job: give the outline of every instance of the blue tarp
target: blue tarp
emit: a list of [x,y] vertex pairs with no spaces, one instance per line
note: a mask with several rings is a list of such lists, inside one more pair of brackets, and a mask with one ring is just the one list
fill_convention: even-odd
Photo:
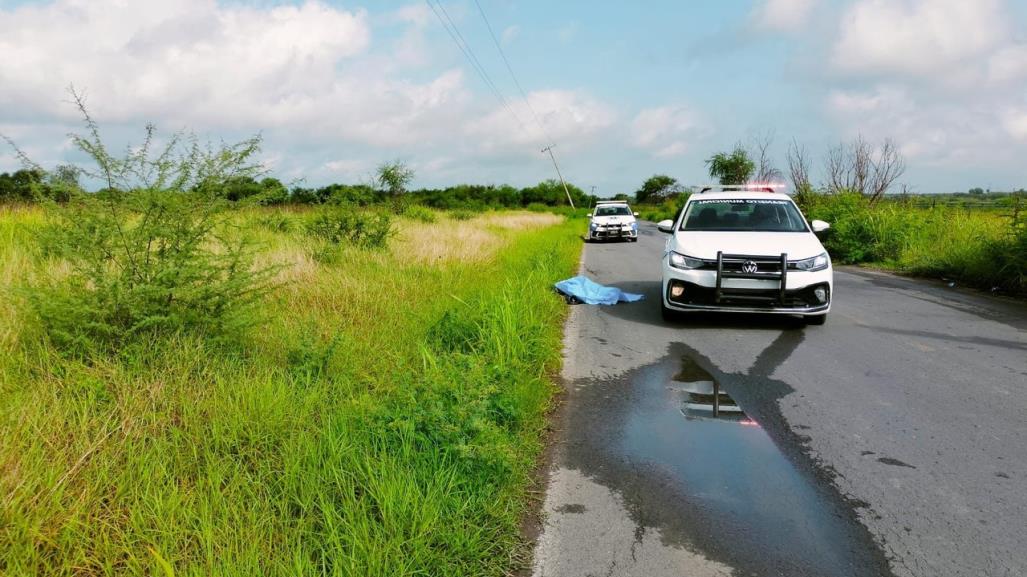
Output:
[[574,297],[584,303],[591,304],[613,305],[619,302],[635,302],[643,299],[643,295],[624,292],[618,288],[601,285],[583,276],[578,276],[555,283],[555,286],[558,291],[565,295]]

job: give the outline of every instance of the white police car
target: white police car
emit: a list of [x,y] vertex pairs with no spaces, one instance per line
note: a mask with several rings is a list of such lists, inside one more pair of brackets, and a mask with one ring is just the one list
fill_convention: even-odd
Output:
[[588,240],[625,239],[632,242],[637,241],[637,234],[638,228],[636,219],[638,212],[632,212],[626,201],[598,201],[592,213],[589,214],[589,220]]
[[830,228],[827,223],[820,221],[807,222],[791,198],[763,185],[705,187],[701,193],[693,194],[676,218],[658,223],[659,230],[670,234],[663,259],[662,306],[664,317],[669,320],[686,311],[749,312],[802,315],[808,324],[824,324],[831,307],[833,276],[831,259],[815,234]]

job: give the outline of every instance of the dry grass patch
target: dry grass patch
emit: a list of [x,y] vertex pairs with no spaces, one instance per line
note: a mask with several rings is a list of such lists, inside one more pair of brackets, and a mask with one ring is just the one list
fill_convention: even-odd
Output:
[[445,221],[433,224],[413,223],[400,225],[398,237],[393,245],[392,252],[423,264],[458,262],[483,262],[489,260],[505,243],[505,239],[500,235],[485,228],[480,219],[465,221]]
[[476,263],[488,261],[509,241],[505,232],[538,229],[556,225],[564,221],[562,216],[547,213],[514,212],[510,213],[491,213],[468,220],[449,219],[435,223],[417,223],[406,221],[400,225],[398,237],[393,246],[393,253],[423,264],[458,262]]
[[527,230],[547,227],[556,225],[565,220],[563,216],[550,213],[516,212],[490,214],[481,218],[488,225],[494,227],[507,230]]

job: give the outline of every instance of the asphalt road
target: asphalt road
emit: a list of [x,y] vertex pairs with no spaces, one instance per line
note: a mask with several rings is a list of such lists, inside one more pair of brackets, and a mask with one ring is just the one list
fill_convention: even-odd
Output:
[[[662,321],[659,310],[659,261],[666,237],[646,222],[637,243],[587,244],[582,271],[598,282],[645,294],[646,301],[609,307],[574,305],[565,333],[564,404],[559,414],[532,574],[539,576],[782,575],[1027,576],[1027,305],[939,285],[844,267],[835,271],[835,304],[825,327],[807,327],[778,317],[706,316],[672,326]],[[714,382],[746,413],[740,420],[711,419],[691,410],[692,392]]]

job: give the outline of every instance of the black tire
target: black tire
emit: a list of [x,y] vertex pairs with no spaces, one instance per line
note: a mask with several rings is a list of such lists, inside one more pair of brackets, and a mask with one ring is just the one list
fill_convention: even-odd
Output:
[[821,326],[825,324],[827,319],[827,314],[822,314],[820,315],[815,315],[803,317],[807,325],[817,326]]

